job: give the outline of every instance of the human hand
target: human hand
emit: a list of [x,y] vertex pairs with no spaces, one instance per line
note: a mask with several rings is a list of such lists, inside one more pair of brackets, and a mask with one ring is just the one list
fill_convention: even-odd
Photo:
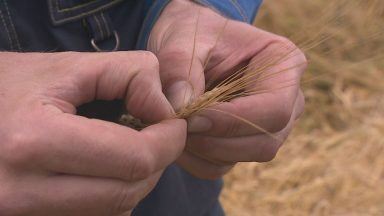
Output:
[[[278,61],[263,71],[263,75],[271,77],[257,82],[257,88],[263,90],[259,93],[234,99],[212,107],[222,112],[205,109],[188,119],[188,132],[187,149],[177,161],[185,169],[197,177],[208,179],[218,178],[227,172],[238,162],[246,162],[251,161],[264,162],[273,159],[282,143],[287,137],[295,121],[303,111],[304,98],[299,85],[301,76],[305,69],[306,61],[305,56],[294,44],[287,39],[259,29],[248,24],[226,19],[210,9],[198,5],[190,1],[173,0],[165,9],[152,30],[148,45],[148,49],[156,54],[160,63],[160,75],[167,97],[175,108],[179,109],[194,100],[206,90],[207,84],[224,79],[246,65],[257,70],[265,65],[267,60],[277,56],[284,57],[284,60]],[[244,119],[260,127],[259,130],[240,119]],[[272,134],[266,134],[265,130]]]
[[[0,215],[117,215],[129,211],[154,187],[160,176],[163,169],[181,154],[186,138],[186,124],[184,120],[174,120],[160,121],[173,116],[173,109],[162,92],[158,71],[158,62],[155,56],[148,52],[124,52],[96,54],[82,53],[55,53],[49,54],[33,53],[12,53],[0,52]],[[161,122],[146,128],[140,132],[109,122],[77,116],[75,107],[95,99],[106,100],[125,99],[127,107],[134,116],[150,122]]]

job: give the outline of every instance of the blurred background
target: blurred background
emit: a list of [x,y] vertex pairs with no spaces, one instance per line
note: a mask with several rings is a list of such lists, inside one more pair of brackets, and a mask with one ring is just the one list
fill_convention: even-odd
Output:
[[255,26],[287,37],[302,47],[309,42],[317,46],[304,50],[309,60],[309,68],[303,80],[303,87],[306,98],[306,110],[295,129],[274,160],[265,164],[253,163],[239,164],[225,179],[225,186],[221,199],[228,216],[281,215],[373,215],[384,216],[384,33],[384,0],[280,0],[278,1],[265,1],[256,20]]

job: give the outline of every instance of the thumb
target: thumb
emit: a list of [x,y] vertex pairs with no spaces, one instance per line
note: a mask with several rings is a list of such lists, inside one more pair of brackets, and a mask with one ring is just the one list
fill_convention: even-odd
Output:
[[157,56],[160,64],[160,74],[165,94],[168,99],[175,110],[179,110],[185,106],[196,97],[204,92],[205,88],[205,81],[203,64],[198,56],[195,56],[194,50],[188,50],[177,47],[167,47],[159,51]]
[[158,171],[172,163],[180,156],[183,151],[185,147],[186,140],[187,134],[187,124],[185,120],[179,119],[172,119],[168,120],[165,120],[156,124],[149,126],[141,131],[141,135],[146,142],[146,146],[141,146],[147,154],[148,153],[153,160],[156,167],[155,171]]

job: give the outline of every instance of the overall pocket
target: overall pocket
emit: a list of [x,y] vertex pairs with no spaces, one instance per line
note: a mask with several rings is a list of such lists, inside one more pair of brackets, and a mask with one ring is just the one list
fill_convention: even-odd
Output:
[[[107,9],[123,1],[124,0],[47,0],[51,19],[53,25],[57,26],[71,22],[82,20],[83,24],[89,35],[90,42],[95,51],[115,51],[119,49],[120,43],[118,33],[114,29],[111,21],[109,17],[105,12]],[[109,43],[109,45],[102,48],[98,45],[105,42]]]
[[51,18],[51,20],[54,25],[58,25],[81,19],[109,8],[125,0],[47,0]]

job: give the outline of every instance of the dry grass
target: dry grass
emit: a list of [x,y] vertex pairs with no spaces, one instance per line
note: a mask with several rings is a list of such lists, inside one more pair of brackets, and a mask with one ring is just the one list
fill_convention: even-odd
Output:
[[[290,37],[299,43],[304,39],[315,38],[319,31],[322,30],[333,37],[314,49],[307,52],[310,62],[310,67],[305,78],[310,79],[321,74],[322,76],[304,86],[307,102],[306,111],[295,130],[274,161],[264,164],[250,163],[240,164],[225,179],[226,184],[222,197],[222,201],[229,216],[268,215],[384,215],[384,51],[384,37],[381,33],[384,29],[384,2],[380,0],[359,1],[355,0],[342,1],[326,0],[282,0],[278,1],[266,1],[260,12],[257,26]],[[327,17],[334,17],[339,15],[343,16],[324,25]],[[376,5],[372,8],[369,3]]]

